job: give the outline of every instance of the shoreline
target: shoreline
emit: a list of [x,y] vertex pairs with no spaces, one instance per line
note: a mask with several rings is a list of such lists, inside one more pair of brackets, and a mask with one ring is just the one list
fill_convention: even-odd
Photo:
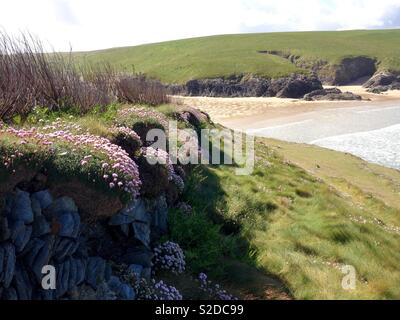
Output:
[[250,129],[259,129],[270,126],[285,124],[290,120],[290,122],[299,121],[304,114],[332,109],[345,109],[364,106],[369,107],[381,107],[400,106],[400,90],[391,91],[380,94],[375,94],[369,93],[361,86],[340,86],[339,89],[343,91],[349,91],[361,95],[364,100],[360,101],[306,101],[298,99],[293,99],[270,97],[228,98],[192,97],[174,96],[175,100],[186,105],[197,108],[209,114],[213,121],[232,129],[244,131]]

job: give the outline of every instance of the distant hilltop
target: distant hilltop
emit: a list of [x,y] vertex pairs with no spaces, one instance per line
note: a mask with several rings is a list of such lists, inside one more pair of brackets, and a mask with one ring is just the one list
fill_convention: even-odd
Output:
[[264,33],[213,36],[172,41],[131,47],[115,48],[96,51],[75,53],[75,57],[93,62],[107,61],[122,71],[142,72],[165,83],[183,84],[190,80],[199,79],[207,79],[228,78],[234,76],[252,76],[271,79],[286,77],[295,73],[300,74],[308,74],[313,70],[324,84],[341,85],[349,84],[362,77],[369,78],[378,71],[388,71],[400,75],[400,29],[395,30],[370,30],[314,32]]

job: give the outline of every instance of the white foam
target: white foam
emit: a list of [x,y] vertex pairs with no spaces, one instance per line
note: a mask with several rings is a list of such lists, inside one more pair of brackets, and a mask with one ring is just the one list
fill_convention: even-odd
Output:
[[400,124],[395,125],[376,130],[340,135],[322,139],[315,140],[310,143],[313,144],[335,150],[350,153],[371,162],[398,169],[400,169]]

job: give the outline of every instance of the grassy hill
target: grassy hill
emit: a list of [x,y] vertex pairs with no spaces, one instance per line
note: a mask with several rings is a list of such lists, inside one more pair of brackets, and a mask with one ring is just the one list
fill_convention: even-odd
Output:
[[[247,242],[250,252],[242,252],[235,246],[237,256],[242,258],[250,255],[254,264],[260,270],[277,278],[285,284],[291,296],[297,299],[398,299],[400,294],[399,287],[393,284],[400,280],[398,248],[400,244],[399,217],[400,172],[371,164],[353,156],[317,147],[259,138],[257,142],[255,172],[250,176],[236,176],[233,169],[226,166],[200,168],[189,187],[187,195],[194,207],[214,218],[218,215],[230,237],[234,234]],[[265,282],[260,274],[258,281],[235,265],[227,264],[227,281],[240,286],[242,293],[266,298],[267,290],[260,285]],[[343,276],[341,268],[347,265],[353,266],[356,271],[356,289],[347,291],[341,287]],[[186,233],[192,229],[186,224]]]
[[122,70],[142,72],[168,83],[183,83],[191,79],[222,77],[238,74],[252,74],[264,77],[272,78],[289,75],[294,72],[305,72],[286,59],[273,55],[258,52],[261,51],[277,51],[286,52],[300,57],[300,63],[306,64],[324,61],[331,65],[339,64],[343,58],[361,56],[377,59],[378,63],[378,69],[400,71],[400,47],[397,42],[400,37],[400,30],[371,30],[365,31],[267,33],[214,36],[181,40],[130,47],[118,48],[97,51],[76,53],[77,57],[86,59],[93,62],[107,61]]

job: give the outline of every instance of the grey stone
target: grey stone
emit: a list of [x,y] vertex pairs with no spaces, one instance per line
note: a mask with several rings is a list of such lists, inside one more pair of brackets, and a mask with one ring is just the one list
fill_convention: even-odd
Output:
[[147,213],[145,204],[142,199],[136,199],[130,203],[127,207],[122,210],[117,214],[110,218],[109,225],[115,226],[132,223],[133,221],[150,222],[151,218],[149,214]]
[[30,265],[35,277],[36,275],[36,279],[40,284],[42,277],[41,271],[44,265],[47,265],[50,259],[50,243],[49,239],[44,240],[37,238],[35,238],[28,244],[25,250],[26,254],[24,258],[26,265]]
[[44,216],[40,215],[36,217],[33,224],[33,232],[32,236],[35,237],[40,237],[44,235],[49,234],[51,231],[50,225]]
[[116,293],[118,294],[119,291],[122,284],[121,280],[116,276],[111,276],[110,280],[107,283],[110,289]]
[[120,225],[121,232],[127,237],[129,236],[129,232],[130,230],[129,226],[131,225],[128,224],[124,224]]
[[78,212],[78,209],[75,203],[72,198],[66,197],[62,197],[57,199],[44,211],[46,216],[58,216],[63,214],[67,212]]
[[62,261],[66,258],[73,255],[76,251],[79,245],[79,242],[75,240],[74,239],[61,237],[57,239],[54,245],[54,250],[53,257],[57,262],[61,262]]
[[13,203],[11,212],[11,216],[13,220],[22,220],[25,224],[29,224],[33,222],[34,215],[33,212],[29,193],[17,189],[15,195],[13,199]]
[[53,200],[53,198],[50,193],[49,190],[43,190],[45,191],[40,191],[32,194],[31,197],[33,203],[33,200],[36,200],[40,205],[41,210],[45,210],[46,209],[52,204]]
[[15,241],[20,235],[20,234],[25,232],[25,223],[21,220],[12,220],[9,224],[11,232],[11,237],[12,241]]
[[57,279],[56,280],[56,296],[57,298],[61,298],[68,290],[68,281],[70,269],[69,265],[70,261],[68,260],[63,263],[56,265],[57,274],[56,275]]
[[56,298],[56,290],[48,290],[40,289],[35,292],[33,297],[34,297],[35,300],[44,300],[48,301],[55,300]]
[[96,289],[98,285],[104,281],[104,277],[106,268],[106,261],[99,257],[90,257],[87,264],[86,271],[86,281],[92,288]]
[[108,282],[110,279],[112,275],[112,268],[110,264],[108,262],[106,265],[104,276],[105,281]]
[[0,242],[3,242],[9,240],[11,236],[11,231],[9,227],[8,220],[5,216],[0,215]]
[[132,287],[127,284],[122,282],[118,277],[114,276],[112,276],[108,282],[109,283],[107,283],[110,289],[116,294],[118,299],[127,300],[131,300],[135,299],[135,293]]
[[59,225],[58,235],[62,237],[66,237],[77,238],[79,234],[80,222],[80,217],[78,213],[76,212],[69,211],[67,212],[58,212],[56,216],[53,216],[53,219],[57,219],[56,220]]
[[71,213],[66,213],[64,214],[63,214],[58,217],[58,221],[60,224],[59,236],[66,237],[71,237],[74,231],[74,220]]
[[135,291],[133,289],[130,285],[123,283],[120,289],[119,296],[122,300],[134,300],[136,297]]
[[32,226],[25,226],[24,228],[24,232],[19,233],[19,234],[15,240],[14,242],[17,253],[18,253],[22,252],[29,241],[31,237],[32,233]]
[[152,261],[153,255],[152,251],[145,247],[136,247],[132,248],[129,248],[127,252],[122,258],[122,262],[128,265],[135,264],[140,265],[146,268],[147,267],[151,267],[152,265]]
[[141,278],[143,269],[143,267],[142,265],[132,264],[128,267],[128,272],[135,274],[135,275],[137,278]]
[[78,270],[78,265],[77,260],[71,258],[70,261],[70,272],[68,282],[68,290],[72,290],[77,284]]
[[3,292],[3,299],[9,301],[14,301],[18,300],[18,296],[16,291],[15,288],[11,287],[12,288],[6,288]]
[[15,247],[10,243],[5,243],[1,245],[1,246],[3,250],[3,256],[4,254],[3,263],[3,272],[1,276],[4,288],[8,288],[9,287],[14,276],[16,262]]
[[337,100],[362,100],[362,96],[356,95],[350,92],[342,92],[340,89],[336,88],[330,88],[326,89],[316,90],[312,92],[307,94],[304,96],[304,100],[309,101],[313,101],[326,100],[330,101]]
[[38,200],[34,199],[31,196],[31,205],[34,215],[34,219],[36,219],[41,216],[42,216],[42,209]]
[[162,235],[167,233],[168,229],[168,206],[166,200],[164,196],[160,196],[154,203],[154,209],[151,214],[152,220],[151,225],[152,229],[155,228],[158,233]]
[[19,300],[31,300],[32,298],[33,287],[28,274],[21,264],[17,264],[15,275],[14,279],[15,287],[18,297]]
[[75,259],[77,267],[76,284],[77,285],[79,285],[83,283],[85,279],[85,277],[86,265],[84,261],[80,259]]
[[4,249],[1,245],[0,247],[0,284],[2,281],[3,275],[2,275],[4,267],[3,264],[4,264],[4,260],[5,254]]
[[147,223],[137,222],[133,222],[132,225],[134,232],[134,234],[135,238],[142,242],[145,246],[149,247],[150,245],[150,227]]

